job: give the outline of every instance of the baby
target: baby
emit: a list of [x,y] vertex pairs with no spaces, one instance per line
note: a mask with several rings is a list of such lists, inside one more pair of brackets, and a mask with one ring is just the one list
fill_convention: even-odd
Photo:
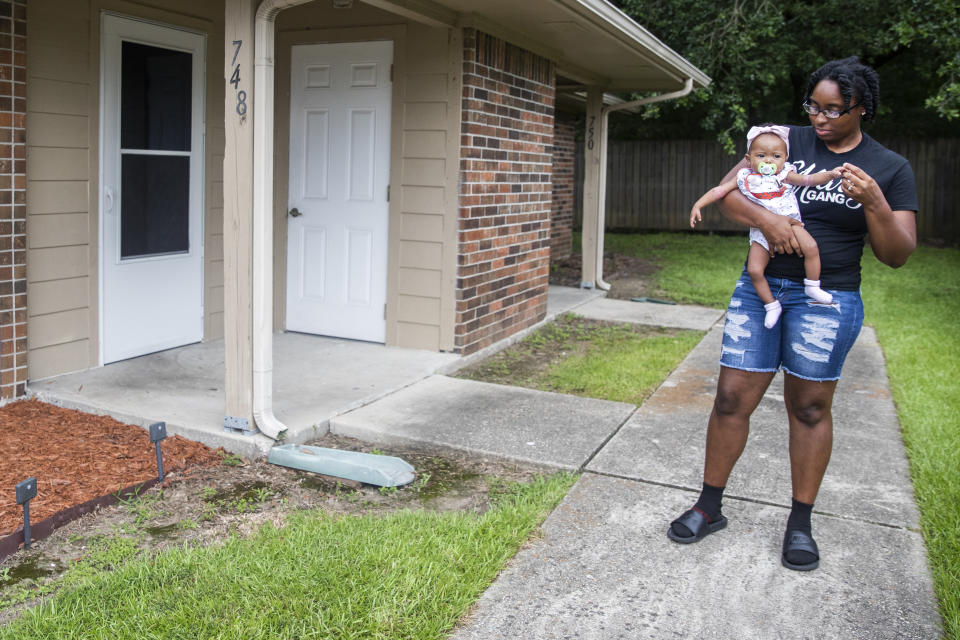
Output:
[[[698,199],[691,210],[690,221],[691,228],[701,219],[701,208],[720,200],[737,187],[747,198],[774,213],[800,220],[799,207],[794,192],[796,186],[816,186],[842,176],[841,167],[811,175],[799,175],[792,164],[786,162],[789,151],[789,129],[783,126],[764,125],[751,128],[747,135],[748,150],[746,156],[751,166],[740,170],[735,178],[712,189]],[[767,329],[775,326],[782,312],[781,304],[774,297],[763,273],[770,260],[769,247],[766,239],[759,229],[751,227],[747,271],[766,310],[764,324]],[[832,295],[820,288],[820,258],[816,241],[801,225],[792,227],[804,257],[805,293],[817,302],[827,304],[832,302]]]

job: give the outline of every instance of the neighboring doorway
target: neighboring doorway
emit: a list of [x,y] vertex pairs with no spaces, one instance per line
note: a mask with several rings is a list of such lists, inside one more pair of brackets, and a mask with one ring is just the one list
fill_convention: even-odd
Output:
[[205,36],[169,27],[106,14],[102,17],[101,96],[100,258],[101,268],[101,362],[107,363],[200,341],[203,336],[203,196],[204,174],[203,132]]
[[286,324],[287,330],[384,343],[387,269],[388,205],[393,42],[371,42],[293,46],[291,60],[290,166],[287,247],[287,291]]

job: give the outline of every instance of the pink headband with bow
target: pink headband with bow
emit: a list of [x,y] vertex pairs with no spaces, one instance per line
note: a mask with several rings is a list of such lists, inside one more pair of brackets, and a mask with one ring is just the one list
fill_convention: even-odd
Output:
[[789,127],[778,125],[767,125],[765,126],[757,126],[751,127],[747,134],[747,149],[749,149],[754,139],[758,136],[765,133],[771,133],[781,138],[784,142],[786,146],[787,155],[789,155]]

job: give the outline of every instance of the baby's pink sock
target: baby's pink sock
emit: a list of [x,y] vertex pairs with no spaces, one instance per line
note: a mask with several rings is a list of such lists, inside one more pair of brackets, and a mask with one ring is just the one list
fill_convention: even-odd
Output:
[[820,280],[814,280],[804,279],[805,291],[806,295],[812,298],[817,302],[827,304],[832,303],[832,295],[820,288]]
[[772,302],[764,305],[766,311],[764,323],[764,326],[769,329],[775,326],[782,312],[782,307],[778,299]]

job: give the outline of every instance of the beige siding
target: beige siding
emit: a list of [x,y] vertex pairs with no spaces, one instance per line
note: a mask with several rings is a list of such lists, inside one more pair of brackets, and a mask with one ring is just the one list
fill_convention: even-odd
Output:
[[28,150],[27,165],[27,171],[31,181],[35,185],[39,182],[55,182],[85,180],[89,175],[89,151],[85,149],[58,147],[38,147],[31,145]]
[[286,263],[286,213],[288,176],[289,78],[290,47],[295,44],[394,39],[394,92],[391,140],[391,189],[387,297],[387,345],[450,351],[453,347],[454,299],[460,99],[460,72],[462,53],[459,47],[459,31],[425,26],[359,3],[349,12],[331,10],[329,3],[313,3],[283,12],[278,19],[277,60],[275,203],[276,237],[275,270],[277,274],[275,296],[277,326],[284,326]]
[[462,56],[455,41],[451,41],[451,31],[410,24],[406,72],[400,80],[402,93],[399,208],[400,213],[396,239],[396,325],[393,333],[396,344],[407,347],[451,350],[453,315],[443,310],[453,307],[453,265],[444,260],[444,256],[455,256],[456,245],[450,246],[449,229],[456,229],[456,177],[459,155],[455,152],[451,155],[452,144],[459,146],[459,73],[450,74],[449,58]]
[[27,294],[31,311],[34,315],[39,316],[69,310],[85,308],[87,302],[88,278],[84,276],[75,278],[52,280],[28,284]]
[[[89,87],[86,83],[79,83],[74,80],[57,80],[45,78],[31,78],[28,70],[28,112],[70,114],[83,116],[87,115]],[[33,47],[28,39],[28,57]]]
[[85,309],[77,309],[67,311],[51,313],[35,317],[28,334],[28,346],[32,348],[58,344],[64,344],[85,339],[89,335],[88,316]]
[[30,215],[35,215],[55,213],[86,212],[88,202],[90,197],[88,192],[89,184],[87,180],[80,180],[76,181],[56,181],[36,182],[28,181],[27,195],[28,201],[28,211]]
[[88,213],[72,213],[37,215],[30,216],[28,233],[31,237],[31,248],[46,248],[83,245],[87,241],[89,230]]
[[[62,247],[29,248],[27,256],[28,274],[28,288],[31,284],[55,280],[76,278],[88,275],[89,261],[88,255],[89,249],[88,244]],[[32,315],[32,311],[28,316]]]
[[443,247],[441,242],[425,242],[409,240],[400,241],[398,264],[400,268],[416,269],[443,272]]
[[398,335],[397,340],[398,344],[421,345],[426,345],[439,343],[441,334],[439,326],[420,323],[400,322],[397,328]]
[[439,215],[434,215],[422,213],[402,213],[400,221],[400,229],[401,237],[406,238],[416,238],[424,241],[443,242],[443,218]]
[[122,0],[31,0],[28,6],[27,149],[27,245],[29,378],[37,379],[98,365],[99,214],[98,210],[99,18],[103,10],[187,28],[207,34],[205,179],[204,264],[205,340],[223,336],[222,217],[223,91],[222,66],[224,3],[187,0],[134,1]]
[[435,326],[439,325],[439,319],[440,312],[439,299],[432,296],[428,297],[424,296],[422,297],[406,294],[400,297],[397,314],[401,322],[406,323],[424,324],[430,326]]
[[31,374],[31,378],[45,377],[65,371],[81,370],[90,366],[89,362],[90,340],[83,340],[44,347],[34,347],[29,350],[29,367]]

